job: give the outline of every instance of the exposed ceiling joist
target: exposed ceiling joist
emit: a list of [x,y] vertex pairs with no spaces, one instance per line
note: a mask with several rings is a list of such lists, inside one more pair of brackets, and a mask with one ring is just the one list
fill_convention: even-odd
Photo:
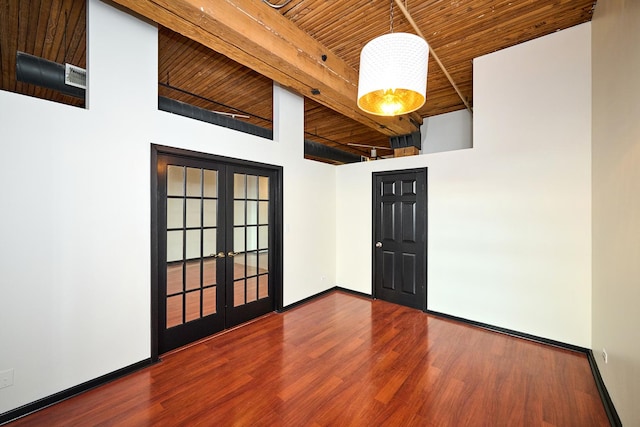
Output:
[[325,106],[387,135],[402,135],[416,131],[423,121],[418,113],[389,118],[365,114],[356,105],[358,75],[356,70],[290,21],[260,1],[254,0],[222,0],[203,3],[192,0],[113,0],[117,3],[145,17],[204,45],[262,74],[284,86],[289,87]]

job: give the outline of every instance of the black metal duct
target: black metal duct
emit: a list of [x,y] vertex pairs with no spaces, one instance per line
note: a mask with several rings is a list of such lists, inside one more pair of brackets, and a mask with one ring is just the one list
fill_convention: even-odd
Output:
[[242,132],[273,140],[273,131],[269,129],[252,124],[224,115],[218,114],[214,112],[185,103],[168,98],[160,96],[158,98],[158,106],[159,110],[165,111],[186,117],[232,129]]
[[395,136],[391,136],[389,139],[391,148],[396,149],[410,147],[415,147],[421,150],[421,133],[419,129],[418,131],[408,134]]
[[67,95],[85,100],[85,90],[74,86],[67,85],[65,82],[65,66],[61,64],[22,52],[17,52],[16,57],[16,76],[17,80],[22,82],[40,86],[55,90]]
[[326,159],[336,161],[342,163],[353,163],[361,161],[361,156],[319,143],[305,139],[304,144],[304,154],[308,156]]

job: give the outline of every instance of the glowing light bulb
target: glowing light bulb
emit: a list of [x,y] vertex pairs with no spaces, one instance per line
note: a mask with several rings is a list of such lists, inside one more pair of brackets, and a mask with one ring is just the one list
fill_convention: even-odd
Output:
[[402,100],[396,93],[395,89],[386,89],[382,97],[382,101],[380,107],[380,109],[384,115],[392,116],[397,114],[403,110],[403,105]]

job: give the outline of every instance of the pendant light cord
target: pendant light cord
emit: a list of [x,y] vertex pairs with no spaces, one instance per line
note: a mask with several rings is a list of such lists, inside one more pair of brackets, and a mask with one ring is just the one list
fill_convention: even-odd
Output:
[[394,0],[390,0],[390,33],[393,33],[393,22],[394,4]]

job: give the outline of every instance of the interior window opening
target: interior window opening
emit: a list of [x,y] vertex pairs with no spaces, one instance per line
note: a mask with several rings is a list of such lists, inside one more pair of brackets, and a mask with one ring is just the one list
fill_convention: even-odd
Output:
[[233,129],[273,140],[273,81],[266,77],[197,42],[164,27],[160,26],[158,48],[158,106],[161,110]]

